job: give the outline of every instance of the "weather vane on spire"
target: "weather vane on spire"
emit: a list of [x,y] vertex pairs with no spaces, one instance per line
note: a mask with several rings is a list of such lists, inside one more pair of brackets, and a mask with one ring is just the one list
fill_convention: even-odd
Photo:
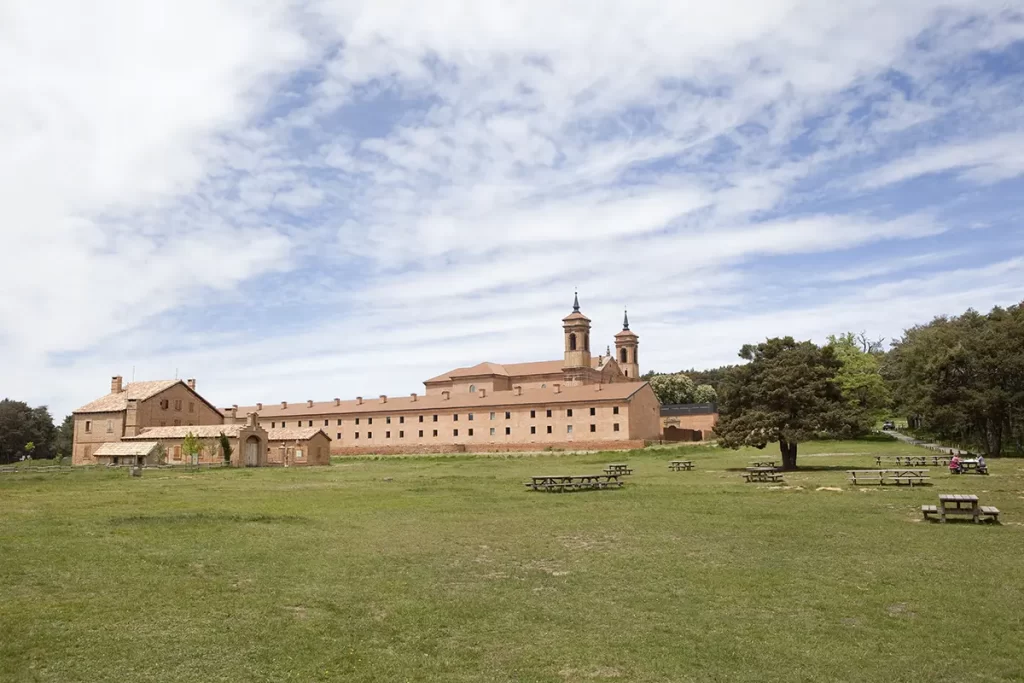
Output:
[[580,307],[578,299],[578,290],[574,290],[574,301],[573,310],[574,312],[578,312],[580,311]]
[[629,330],[628,311],[629,310],[624,308],[624,316],[623,329],[625,330]]

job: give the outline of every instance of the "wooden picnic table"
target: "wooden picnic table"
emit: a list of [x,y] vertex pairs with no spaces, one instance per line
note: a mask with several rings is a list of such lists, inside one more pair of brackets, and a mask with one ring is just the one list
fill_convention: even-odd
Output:
[[525,482],[524,485],[536,491],[549,491],[558,492],[591,489],[600,489],[616,487],[622,487],[623,483],[619,479],[619,474],[587,474],[583,475],[541,475],[531,477],[531,482]]
[[783,476],[779,469],[773,466],[759,466],[757,467],[747,467],[746,472],[742,475],[747,482],[781,482]]
[[947,515],[970,515],[974,522],[978,522],[980,510],[978,496],[971,494],[940,494],[939,516],[940,522],[945,523]]
[[959,461],[962,474],[965,473],[988,474],[987,467],[979,467],[979,461],[976,459],[966,459]]
[[632,474],[632,470],[627,464],[619,463],[607,464],[604,470],[605,474],[611,474],[628,475]]
[[[931,458],[933,467],[942,464],[948,464],[949,458],[947,457],[935,455],[933,456],[917,455],[915,456],[896,456],[890,459],[898,466],[905,466],[910,467],[914,466],[923,467],[928,466],[927,458]],[[876,467],[882,467],[882,456],[875,456]]]
[[928,483],[928,469],[903,468],[895,469],[865,470],[848,470],[849,480],[853,485],[868,484],[875,484],[884,485],[888,483],[899,485],[904,483],[912,486],[916,484],[920,485]]
[[755,461],[751,463],[753,467],[761,468],[765,467],[770,468],[776,468],[776,461]]
[[674,460],[670,462],[669,467],[672,470],[677,471],[688,470],[686,471],[692,470],[694,466],[692,461],[688,460]]

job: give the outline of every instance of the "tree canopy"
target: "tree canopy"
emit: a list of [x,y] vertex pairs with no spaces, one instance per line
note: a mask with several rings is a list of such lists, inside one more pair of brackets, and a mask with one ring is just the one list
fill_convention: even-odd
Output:
[[893,346],[881,370],[892,385],[900,408],[919,426],[937,438],[982,450],[989,456],[998,456],[1009,450],[1018,453],[1024,452],[1024,303],[1006,309],[995,307],[988,315],[969,310],[959,317],[938,317],[928,324],[910,328]]
[[829,344],[841,365],[835,379],[847,404],[847,421],[855,434],[869,433],[876,423],[888,414],[891,404],[891,395],[887,384],[880,373],[881,354],[879,342],[872,342],[863,334],[847,333],[829,336]]
[[709,403],[717,401],[717,394],[714,388],[708,385],[696,385],[691,378],[684,374],[679,373],[675,374],[654,374],[648,378],[651,385],[661,404]]
[[816,437],[823,432],[842,433],[850,430],[846,414],[847,405],[836,379],[843,365],[830,346],[820,347],[809,341],[797,342],[791,337],[769,339],[757,345],[744,345],[738,356],[750,362],[731,368],[723,381],[719,401],[720,419],[715,429],[721,446],[733,448],[748,446],[763,448],[769,443],[779,442],[783,470],[796,469],[798,444]]
[[[24,402],[4,399],[0,402],[0,463],[14,462],[29,454],[34,458],[47,459],[53,457],[57,431],[47,406],[32,408]],[[26,447],[30,442],[32,446],[27,452]]]

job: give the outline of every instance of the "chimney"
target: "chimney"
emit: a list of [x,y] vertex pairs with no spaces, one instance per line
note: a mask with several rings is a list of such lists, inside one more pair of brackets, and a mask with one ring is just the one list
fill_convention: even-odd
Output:
[[234,404],[231,409],[231,417],[233,418],[237,418],[238,405]]
[[194,378],[186,379],[186,383],[189,388],[194,391],[196,390],[196,381]]
[[282,401],[281,404],[281,408],[283,409],[287,409],[288,405],[286,401]]
[[441,392],[442,398],[442,399],[446,401],[450,399],[450,391],[446,390],[445,390]]
[[263,404],[261,403],[257,403],[256,405],[257,411],[262,411],[263,407]]
[[559,383],[555,383],[551,386],[553,386],[554,393],[557,394],[561,393],[561,384]]
[[340,398],[334,398],[334,405],[337,406],[335,407],[340,406]]
[[307,400],[307,408],[312,408],[313,406],[313,400]]
[[478,391],[480,398],[485,398],[487,390],[484,388],[480,388]]
[[257,425],[257,414],[253,412],[247,413],[247,426],[254,429]]
[[515,395],[518,396],[522,394],[522,386],[520,385],[515,385],[514,384],[513,389]]
[[387,403],[387,396],[385,395],[380,395],[379,398],[379,402],[382,404]]
[[122,387],[123,379],[121,375],[111,377],[110,393],[113,394],[120,393],[123,389],[123,385]]
[[125,427],[124,431],[126,436],[135,436],[139,434],[138,415],[138,399],[128,399],[125,418]]
[[356,398],[356,404],[358,405],[362,405],[363,403],[363,397],[359,396],[357,397]]
[[411,400],[412,402],[416,402],[417,400],[417,394],[415,393],[411,393]]

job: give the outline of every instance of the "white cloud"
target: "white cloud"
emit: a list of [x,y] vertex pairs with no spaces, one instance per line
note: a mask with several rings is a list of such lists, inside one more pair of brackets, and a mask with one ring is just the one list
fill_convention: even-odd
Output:
[[[1024,36],[1024,23],[1006,6],[975,0],[932,2],[733,0],[713,3],[433,2],[108,2],[93,6],[28,0],[10,5],[0,36],[0,180],[8,195],[0,214],[10,264],[0,304],[0,350],[13,360],[0,377],[10,392],[65,409],[91,398],[107,376],[133,363],[144,376],[197,375],[217,403],[416,390],[419,381],[454,364],[552,357],[560,347],[558,322],[576,285],[602,339],[615,333],[623,305],[629,304],[649,362],[665,368],[730,360],[740,343],[774,333],[817,334],[838,326],[878,328],[971,304],[1002,303],[1024,296],[1024,288],[982,273],[976,282],[924,282],[921,306],[863,307],[850,293],[865,276],[890,281],[907,269],[864,256],[865,246],[921,245],[920,265],[964,239],[947,203],[1021,174],[1020,75],[992,69],[964,84],[956,69],[981,50],[1002,51]],[[872,203],[872,189],[946,171],[957,175],[930,197]],[[995,263],[1004,255],[979,243],[972,258]],[[895,298],[914,299],[910,283]]]

